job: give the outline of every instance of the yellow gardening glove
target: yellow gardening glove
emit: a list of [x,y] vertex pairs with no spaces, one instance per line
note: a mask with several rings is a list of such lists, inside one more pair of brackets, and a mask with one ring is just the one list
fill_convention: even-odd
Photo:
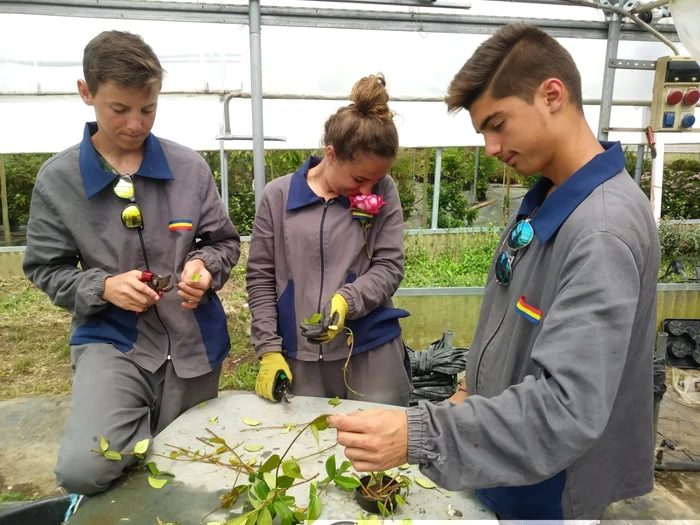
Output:
[[280,372],[286,375],[291,383],[292,375],[289,367],[283,355],[279,352],[269,352],[264,354],[261,359],[260,366],[256,381],[255,390],[258,395],[271,401],[275,401],[273,393],[276,378]]
[[343,296],[336,293],[326,305],[321,314],[321,318],[318,324],[303,324],[300,326],[301,330],[301,335],[306,338],[309,342],[317,344],[326,343],[333,339],[338,334],[343,331],[345,321],[348,311],[348,306],[347,302]]

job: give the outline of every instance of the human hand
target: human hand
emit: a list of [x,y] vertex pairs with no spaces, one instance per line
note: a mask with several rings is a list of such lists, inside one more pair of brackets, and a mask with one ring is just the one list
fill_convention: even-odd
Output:
[[140,270],[133,270],[128,272],[109,277],[104,282],[104,291],[101,297],[104,300],[116,306],[125,310],[141,313],[158,301],[160,297],[158,293],[152,289],[145,283],[140,280],[142,273]]
[[318,324],[303,324],[300,326],[301,330],[301,335],[306,338],[309,342],[317,344],[326,343],[333,339],[339,333],[343,331],[344,327],[345,318],[348,312],[348,305],[345,299],[342,295],[336,293],[326,305],[321,313],[321,318]]
[[262,355],[258,374],[256,380],[255,391],[259,396],[272,401],[276,401],[274,398],[274,391],[275,381],[279,372],[286,374],[291,383],[293,377],[285,358],[281,352],[269,352]]
[[462,382],[459,386],[458,390],[448,399],[451,403],[456,404],[461,404],[467,399],[468,395],[466,391],[466,383]]
[[346,415],[332,415],[327,417],[328,425],[337,429],[338,443],[345,447],[345,455],[352,464],[354,469],[359,472],[384,471],[406,463],[408,459],[408,422],[405,412],[396,410],[380,409],[373,409]]
[[208,290],[211,284],[212,278],[203,261],[199,259],[192,259],[185,264],[183,271],[181,275],[181,280],[178,284],[179,289],[178,295],[184,299],[182,307],[188,309],[193,309],[197,307],[206,290]]

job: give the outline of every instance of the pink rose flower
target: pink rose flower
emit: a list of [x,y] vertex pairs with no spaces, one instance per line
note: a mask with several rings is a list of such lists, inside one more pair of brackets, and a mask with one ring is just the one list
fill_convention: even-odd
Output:
[[350,203],[351,207],[373,215],[377,214],[382,206],[386,204],[382,197],[378,195],[372,194],[370,195],[359,195],[350,197]]

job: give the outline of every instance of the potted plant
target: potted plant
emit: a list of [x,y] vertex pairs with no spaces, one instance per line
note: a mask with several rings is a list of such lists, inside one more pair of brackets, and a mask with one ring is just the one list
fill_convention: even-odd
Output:
[[[391,514],[401,505],[405,503],[404,497],[408,495],[409,487],[412,483],[408,477],[402,475],[392,476],[385,472],[381,472],[375,473],[373,472],[368,475],[359,478],[360,486],[355,489],[355,499],[362,509],[373,514],[380,514],[385,517]],[[400,494],[403,488],[405,494]]]

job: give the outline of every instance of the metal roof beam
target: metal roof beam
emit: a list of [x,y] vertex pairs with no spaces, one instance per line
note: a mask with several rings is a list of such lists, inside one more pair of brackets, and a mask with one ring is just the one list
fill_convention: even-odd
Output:
[[[370,30],[415,31],[445,33],[460,33],[488,35],[493,34],[505,24],[518,21],[534,24],[556,37],[592,39],[606,39],[608,34],[608,22],[446,14],[393,12],[341,9],[267,7],[261,9],[263,26],[307,27]],[[248,6],[242,5],[205,4],[119,0],[10,0],[0,3],[0,13],[14,13],[71,17],[149,20],[213,23],[248,24]],[[641,30],[633,24],[623,24],[620,38],[624,40],[657,41],[654,36]],[[673,41],[679,41],[674,26],[660,26],[656,28]]]

